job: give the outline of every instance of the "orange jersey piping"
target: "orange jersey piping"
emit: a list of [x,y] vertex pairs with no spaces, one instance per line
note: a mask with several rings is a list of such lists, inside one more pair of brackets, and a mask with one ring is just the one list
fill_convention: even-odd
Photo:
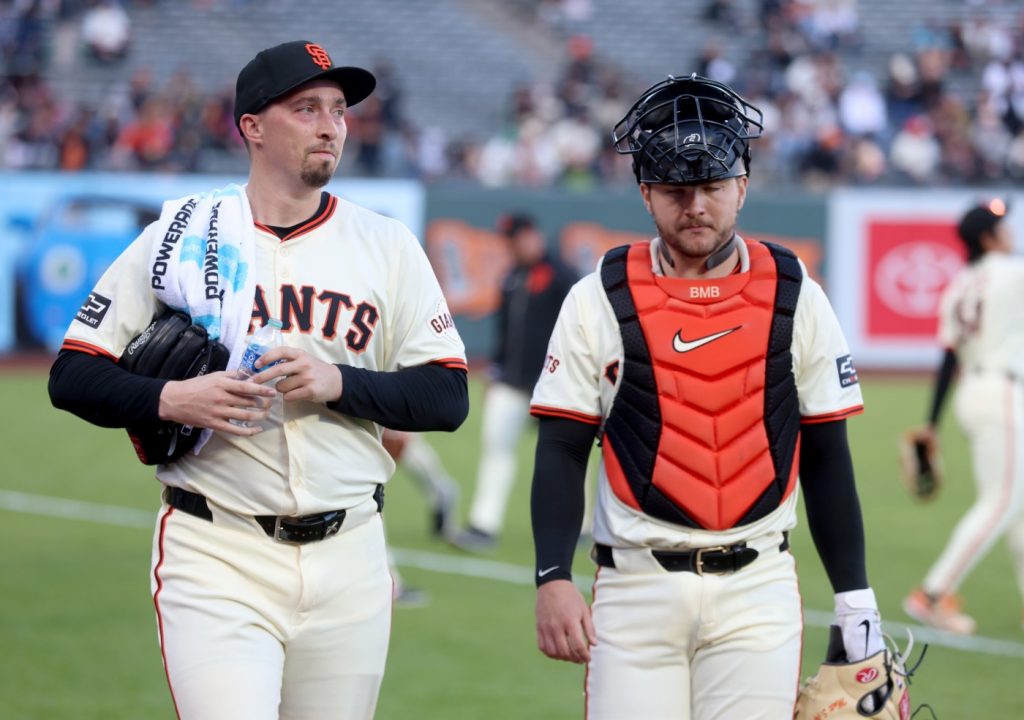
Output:
[[460,358],[441,358],[430,361],[428,364],[435,365],[439,365],[448,368],[459,369],[468,372],[468,367],[465,361]]
[[80,340],[70,339],[66,339],[61,346],[61,350],[67,350],[80,352],[95,356],[105,357],[116,362],[118,358],[108,351],[99,347]]
[[531,405],[530,414],[535,417],[560,417],[574,420],[588,424],[594,425],[598,425],[602,422],[600,417],[565,409],[538,405]]
[[801,418],[800,423],[808,425],[819,424],[841,420],[856,415],[863,413],[864,405],[857,405],[837,411],[820,415],[809,416]]
[[[330,194],[327,205],[322,213],[291,232],[279,240],[282,242],[295,238],[301,235],[309,233],[327,222],[332,216],[337,207],[338,201],[337,197]],[[262,231],[272,235],[277,236],[275,232],[269,227],[261,223],[254,221],[254,225]]]

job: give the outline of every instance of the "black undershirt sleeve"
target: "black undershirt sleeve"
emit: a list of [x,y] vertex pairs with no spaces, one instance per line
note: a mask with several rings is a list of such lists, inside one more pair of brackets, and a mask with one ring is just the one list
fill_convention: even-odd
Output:
[[957,356],[953,349],[947,347],[936,376],[930,411],[928,417],[928,424],[933,427],[937,427],[945,399],[957,368]]
[[466,371],[460,369],[428,364],[391,372],[375,371],[338,364],[342,377],[342,395],[339,401],[328,403],[328,407],[345,414],[369,420],[392,429],[406,431],[453,431],[461,425],[468,413],[469,403]]
[[159,420],[159,398],[166,380],[149,378],[133,374],[123,369],[110,359],[76,351],[62,350],[51,367],[48,386],[51,402],[56,408],[68,411],[97,426],[116,428],[141,425]]
[[845,420],[801,426],[800,476],[810,533],[835,593],[868,588],[865,560],[865,546],[862,516],[854,479],[853,465],[847,438]]
[[537,572],[535,579],[538,586],[556,579],[571,579],[572,562],[584,515],[586,470],[589,456],[598,426],[564,418],[540,417],[531,496],[531,513]]
[[[465,370],[426,365],[394,373],[373,372],[342,365],[343,395],[341,403],[327,403],[333,408],[347,414],[372,420],[398,430],[455,430],[468,414],[468,392]],[[49,394],[53,405],[101,427],[129,427],[159,420],[159,397],[166,380],[148,378],[127,372],[109,359],[66,349],[59,354],[50,371]]]

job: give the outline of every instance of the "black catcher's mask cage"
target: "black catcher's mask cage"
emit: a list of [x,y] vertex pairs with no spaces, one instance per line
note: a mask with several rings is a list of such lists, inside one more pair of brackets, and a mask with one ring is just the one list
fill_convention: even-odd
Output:
[[714,181],[748,174],[750,161],[749,140],[760,137],[763,130],[763,113],[724,84],[691,73],[687,78],[672,76],[646,90],[613,130],[614,147],[618,153],[633,155],[633,169],[639,183],[660,183],[689,184]]

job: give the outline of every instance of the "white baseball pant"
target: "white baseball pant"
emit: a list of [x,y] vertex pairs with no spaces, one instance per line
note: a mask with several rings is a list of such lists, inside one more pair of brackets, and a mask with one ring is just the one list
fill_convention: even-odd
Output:
[[503,527],[509,498],[516,479],[518,444],[529,416],[530,394],[501,382],[494,382],[488,387],[484,398],[482,423],[481,452],[473,498],[469,514],[469,523],[475,528],[494,535],[499,534]]
[[793,556],[777,550],[782,534],[774,534],[749,545],[764,552],[754,562],[736,572],[721,575],[666,571],[646,550],[614,550],[616,568],[600,567],[594,585],[593,619],[597,634],[586,677],[587,720],[621,720],[628,717],[649,720],[720,720],[737,717],[746,720],[792,720],[798,688],[802,639],[802,613]]
[[421,489],[431,506],[436,506],[453,496],[458,492],[455,482],[446,471],[436,450],[420,435],[409,433],[401,458],[401,464]]
[[925,578],[923,586],[926,593],[952,593],[1005,532],[1014,559],[1020,592],[1024,598],[1024,456],[1024,382],[1013,380],[1000,373],[981,373],[965,372],[960,382],[955,405],[956,417],[968,441],[977,493],[975,502],[956,526],[944,550]]
[[296,545],[273,541],[257,527],[225,526],[204,520],[164,505],[158,517],[152,556],[152,588],[165,669],[178,716],[184,720],[307,720],[329,717],[336,720],[369,720],[373,716],[385,665],[390,630],[392,587],[387,565],[382,520],[374,510],[366,520],[319,542]]

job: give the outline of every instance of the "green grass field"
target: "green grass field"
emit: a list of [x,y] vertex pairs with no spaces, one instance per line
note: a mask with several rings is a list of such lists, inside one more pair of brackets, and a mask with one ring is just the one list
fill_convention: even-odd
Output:
[[[174,718],[160,662],[148,579],[151,529],[138,511],[156,512],[159,489],[149,469],[138,463],[124,432],[95,428],[48,405],[43,371],[9,371],[0,376],[4,468],[0,480],[0,719],[103,719]],[[428,537],[427,510],[413,483],[399,473],[389,486],[386,516],[392,545],[406,550],[403,577],[432,593],[432,603],[423,609],[396,609],[389,663],[377,715],[381,720],[420,719],[582,718],[582,668],[548,661],[535,649],[532,586],[517,581],[489,579],[461,561],[467,557]],[[868,413],[849,422],[867,533],[870,575],[886,622],[904,623],[899,600],[920,580],[973,495],[963,440],[949,417],[944,432],[948,485],[938,500],[927,507],[910,502],[897,478],[896,436],[924,414],[927,389],[921,380],[868,378],[863,381]],[[961,590],[979,623],[978,643],[969,650],[934,643],[911,687],[914,704],[928,702],[941,720],[1024,718],[1024,690],[1015,683],[1024,669],[1024,633],[1021,629],[1021,606],[1008,554],[1001,543],[978,567]],[[527,501],[534,435],[523,440],[521,473],[502,546],[489,560],[529,568],[532,555]],[[463,488],[466,506],[478,455],[478,402],[465,426],[455,435],[432,434],[429,438]],[[131,513],[91,522],[11,510],[17,497],[11,491],[134,509]],[[802,592],[809,619],[831,611],[831,594],[802,518],[792,549],[799,560]],[[804,674],[811,672],[822,659],[826,633],[819,620],[805,629]],[[576,575],[587,578],[593,566],[580,554]]]

